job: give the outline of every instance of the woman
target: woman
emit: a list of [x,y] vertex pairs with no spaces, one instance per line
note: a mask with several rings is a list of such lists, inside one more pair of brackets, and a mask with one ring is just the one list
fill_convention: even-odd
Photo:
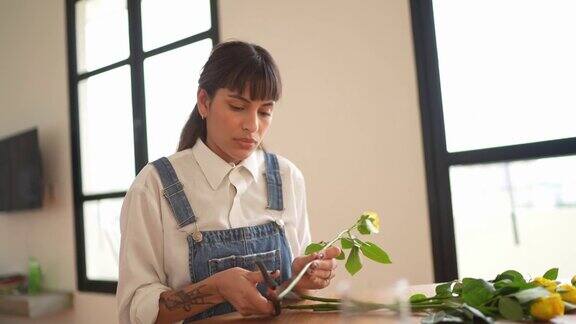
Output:
[[278,281],[284,281],[300,271],[307,262],[313,261],[311,269],[296,286],[296,291],[326,288],[335,274],[335,258],[341,251],[336,247],[308,256],[299,256],[310,242],[304,179],[299,169],[287,159],[265,151],[261,144],[271,124],[274,106],[281,94],[280,76],[275,62],[266,50],[257,45],[234,41],[215,46],[201,73],[197,95],[197,104],[183,130],[177,153],[150,163],[140,171],[126,195],[121,212],[121,231],[120,266],[117,294],[120,323],[168,323],[201,319],[238,310],[242,315],[273,314],[273,305],[264,297],[263,278],[253,263],[258,260],[262,261]]

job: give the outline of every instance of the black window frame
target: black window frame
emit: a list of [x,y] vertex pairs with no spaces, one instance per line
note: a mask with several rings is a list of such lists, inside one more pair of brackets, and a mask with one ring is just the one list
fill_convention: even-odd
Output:
[[206,39],[212,39],[213,47],[220,42],[217,0],[210,0],[211,19],[212,25],[209,30],[147,51],[143,51],[142,36],[141,7],[141,0],[127,0],[130,56],[128,58],[88,72],[78,74],[76,44],[76,24],[75,3],[82,0],[66,0],[66,19],[67,41],[70,118],[70,130],[72,162],[76,253],[77,287],[79,291],[108,293],[115,294],[117,286],[117,281],[92,280],[87,279],[84,229],[83,206],[84,202],[110,198],[123,198],[127,191],[90,195],[84,195],[82,191],[80,143],[78,84],[81,80],[106,72],[124,65],[130,65],[131,81],[135,166],[136,174],[148,163],[146,128],[146,113],[143,63],[146,58],[185,46]]
[[576,137],[567,138],[473,150],[454,152],[448,152],[446,146],[446,138],[443,115],[442,102],[432,0],[410,0],[414,47],[419,93],[420,114],[425,157],[425,167],[426,171],[429,215],[433,254],[434,274],[436,282],[444,282],[457,279],[458,275],[449,172],[450,166],[514,161],[540,158],[576,155]]

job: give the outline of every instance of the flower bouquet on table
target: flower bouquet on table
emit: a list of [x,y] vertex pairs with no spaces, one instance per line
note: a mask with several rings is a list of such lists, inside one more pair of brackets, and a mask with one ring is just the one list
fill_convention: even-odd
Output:
[[[515,321],[546,321],[576,310],[576,275],[572,279],[570,284],[557,281],[558,267],[547,271],[543,276],[528,280],[517,270],[508,270],[498,275],[492,281],[475,278],[467,278],[439,284],[435,288],[435,296],[427,296],[420,293],[412,295],[407,301],[398,300],[389,304],[358,300],[331,298],[303,295],[298,295],[301,299],[319,302],[312,304],[297,304],[281,306],[286,309],[312,310],[318,312],[346,310],[360,312],[385,309],[400,312],[406,306],[415,313],[423,314],[422,323],[491,323],[496,319],[503,319]],[[364,212],[352,226],[342,231],[332,241],[309,244],[304,253],[309,254],[322,251],[339,242],[343,251],[337,259],[346,261],[345,268],[352,276],[362,268],[361,255],[379,263],[386,264],[391,263],[388,254],[374,243],[361,239],[355,232],[365,235],[378,233],[380,220],[376,212]],[[307,264],[286,289],[280,294],[280,298],[289,293],[306,271],[311,264]]]
[[486,281],[482,279],[468,278],[441,284],[436,287],[436,295],[431,297],[420,294],[411,295],[409,302],[413,311],[427,311],[430,315],[423,319],[422,323],[469,322],[491,323],[496,319],[503,319],[515,321],[546,321],[558,316],[561,316],[576,309],[576,276],[572,279],[571,284],[562,284],[557,281],[558,269],[553,267],[542,276],[527,281],[518,271],[512,270],[505,271],[492,280]]

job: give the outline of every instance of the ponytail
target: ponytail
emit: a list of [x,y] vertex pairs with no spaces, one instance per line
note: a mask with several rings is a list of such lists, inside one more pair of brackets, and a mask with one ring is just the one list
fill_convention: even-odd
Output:
[[197,103],[192,111],[192,112],[181,133],[179,145],[177,151],[181,151],[192,147],[196,142],[199,138],[204,141],[206,141],[206,121],[201,118],[198,108]]

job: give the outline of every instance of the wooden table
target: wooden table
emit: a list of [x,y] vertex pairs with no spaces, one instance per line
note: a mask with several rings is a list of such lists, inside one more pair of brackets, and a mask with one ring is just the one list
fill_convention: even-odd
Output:
[[[386,316],[369,313],[359,317],[347,317],[342,315],[337,312],[325,312],[321,313],[309,311],[299,311],[283,310],[282,315],[275,317],[264,317],[260,318],[252,317],[243,317],[236,313],[218,316],[202,321],[198,321],[198,323],[279,323],[300,323],[313,324],[320,323],[324,324],[357,323],[399,323],[399,318],[392,314]],[[409,319],[409,323],[420,323],[422,318],[414,316]]]
[[[283,309],[281,315],[277,317],[244,317],[236,312],[224,315],[213,317],[196,323],[240,323],[244,324],[257,323],[291,323],[320,324],[342,324],[347,323],[357,324],[380,323],[400,323],[400,319],[394,312],[383,310],[369,312],[352,316],[337,311],[331,312],[314,312],[310,310],[293,310]],[[423,293],[431,297],[434,293],[436,284],[430,284],[424,285],[411,286],[408,290],[408,294],[419,293]],[[553,319],[553,323],[576,323],[576,314],[573,314]],[[420,323],[423,318],[421,315],[412,315],[407,319],[406,323]],[[298,304],[317,303],[307,300]],[[498,321],[498,323],[514,323],[509,321]],[[322,296],[321,290],[317,295]],[[390,302],[389,300],[382,302]]]
[[[208,320],[198,321],[198,323],[239,323],[243,324],[258,323],[297,323],[314,324],[318,323],[325,324],[349,324],[347,323],[358,324],[385,323],[401,323],[398,317],[394,315],[379,315],[372,313],[368,313],[362,316],[356,317],[346,317],[336,312],[326,313],[318,313],[301,311],[297,312],[284,312],[278,317],[254,318],[256,317],[242,317],[237,313],[219,316],[216,316]],[[552,323],[564,324],[567,323],[576,323],[576,315],[573,314],[555,318]],[[419,316],[413,316],[408,319],[407,323],[420,323],[423,317]],[[526,323],[520,322],[504,321],[498,320],[497,323]]]
[[[196,323],[241,323],[245,324],[254,323],[304,323],[309,324],[324,323],[328,324],[353,323],[399,323],[399,318],[395,312],[384,310],[373,311],[360,314],[344,314],[340,311],[328,312],[314,312],[310,310],[295,310],[283,309],[281,315],[277,317],[244,317],[236,312],[224,315],[213,317]],[[426,285],[413,286],[409,288],[408,294],[420,292],[429,295],[434,295],[434,284]],[[413,315],[408,319],[408,323],[420,323],[423,317],[418,315]],[[313,304],[317,302],[307,300],[297,304]],[[324,296],[320,290],[317,295],[325,297],[331,296]]]

